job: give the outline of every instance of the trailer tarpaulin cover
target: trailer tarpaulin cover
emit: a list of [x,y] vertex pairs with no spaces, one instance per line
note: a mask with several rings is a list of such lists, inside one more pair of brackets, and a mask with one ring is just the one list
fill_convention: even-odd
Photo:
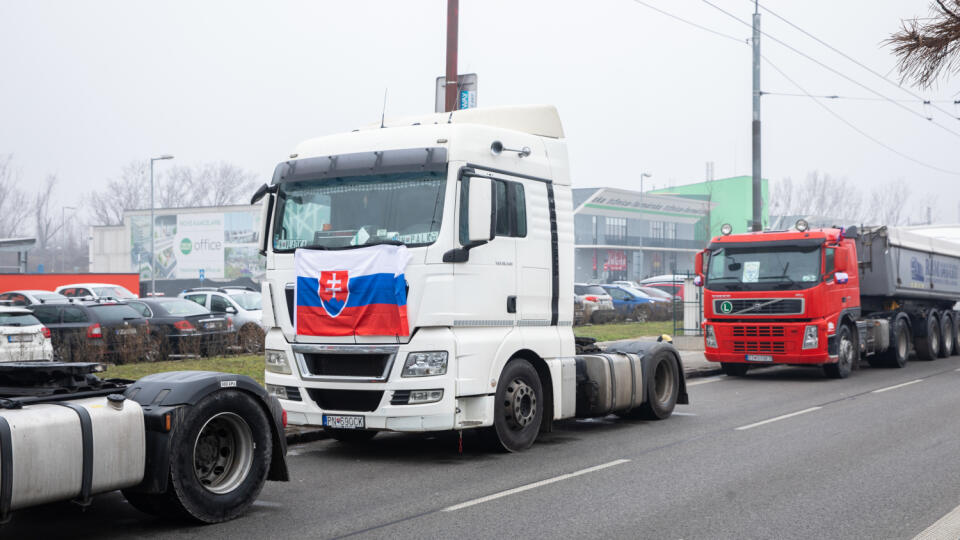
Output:
[[404,271],[410,257],[406,246],[379,245],[355,249],[327,251],[302,249],[296,250],[294,264],[297,277],[295,295],[295,327],[297,335],[312,336],[384,335],[409,336],[406,304],[406,286]]

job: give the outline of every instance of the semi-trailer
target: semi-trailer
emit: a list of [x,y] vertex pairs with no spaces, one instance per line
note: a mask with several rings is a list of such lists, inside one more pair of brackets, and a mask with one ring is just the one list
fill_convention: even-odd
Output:
[[744,375],[750,367],[777,364],[821,366],[829,377],[844,378],[865,358],[871,366],[903,367],[913,352],[923,361],[960,353],[959,314],[954,307],[960,299],[960,245],[914,233],[907,228],[883,226],[811,229],[801,219],[793,230],[731,234],[728,224],[695,259],[697,279],[703,286],[705,357],[720,364],[727,375]]
[[481,429],[508,451],[524,450],[556,420],[613,413],[657,419],[669,417],[676,403],[687,403],[681,357],[669,342],[633,343],[577,355],[573,331],[573,210],[566,142],[558,114],[552,106],[473,109],[384,122],[351,132],[308,140],[277,166],[271,184],[260,187],[252,202],[263,199],[261,249],[267,260],[263,285],[267,389],[278,397],[292,424],[324,426],[337,440],[367,440],[380,431],[415,432]]

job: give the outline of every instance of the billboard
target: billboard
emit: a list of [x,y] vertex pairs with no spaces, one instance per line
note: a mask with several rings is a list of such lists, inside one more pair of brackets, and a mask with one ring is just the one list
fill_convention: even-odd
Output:
[[[231,211],[187,212],[176,213],[168,210],[155,213],[154,221],[154,247],[157,279],[197,279],[202,270],[205,278],[218,278],[233,279],[243,277],[259,279],[264,275],[265,264],[258,252],[260,217],[259,209]],[[150,223],[148,215],[134,215],[129,217],[129,224],[131,247],[131,270],[140,274],[142,279],[150,279]]]

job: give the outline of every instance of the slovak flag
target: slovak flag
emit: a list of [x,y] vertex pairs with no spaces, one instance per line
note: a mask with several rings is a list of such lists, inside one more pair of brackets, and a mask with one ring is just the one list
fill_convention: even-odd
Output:
[[298,335],[311,336],[347,336],[352,335],[405,336],[409,334],[406,306],[406,285],[404,272],[410,256],[405,246],[378,245],[354,249],[330,251],[299,249],[295,252],[294,263],[297,279],[295,289],[295,313],[294,326]]

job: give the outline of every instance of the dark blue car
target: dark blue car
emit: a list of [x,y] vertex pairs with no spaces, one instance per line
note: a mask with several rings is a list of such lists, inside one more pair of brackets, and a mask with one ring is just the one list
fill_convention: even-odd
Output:
[[634,288],[617,285],[601,285],[612,298],[615,309],[619,318],[629,318],[639,322],[644,322],[660,315],[663,310],[662,304],[669,303],[657,298],[653,298]]

